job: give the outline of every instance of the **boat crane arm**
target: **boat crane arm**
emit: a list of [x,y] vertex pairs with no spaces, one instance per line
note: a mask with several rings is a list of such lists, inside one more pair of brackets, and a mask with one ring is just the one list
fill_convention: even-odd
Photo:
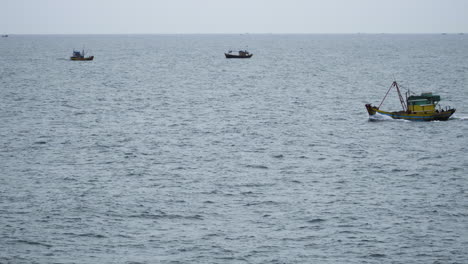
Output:
[[394,81],[388,90],[380,104],[378,108],[380,108],[383,103],[385,100],[388,94],[393,87],[395,87],[399,96],[400,101],[403,109],[405,111],[407,111],[407,107],[404,100],[402,96],[398,85],[396,81]]
[[383,99],[379,105],[378,107],[379,109],[385,100],[388,94],[393,86],[393,82],[392,84],[389,88]]

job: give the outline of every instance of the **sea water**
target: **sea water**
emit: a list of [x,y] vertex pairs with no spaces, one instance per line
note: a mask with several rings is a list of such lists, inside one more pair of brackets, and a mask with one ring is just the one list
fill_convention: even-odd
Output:
[[[467,263],[468,257],[468,35],[395,35],[391,34],[309,35],[243,35],[14,35],[0,40],[0,263],[394,263]],[[378,105],[395,79],[406,93],[432,92],[441,96],[441,105],[457,108],[456,114],[447,122],[412,122],[388,119],[371,123],[364,104]],[[224,51],[246,49],[255,55],[250,59],[224,59]],[[393,89],[380,109],[390,111],[401,110],[397,95]],[[69,61],[73,49],[83,49],[96,58],[90,62]]]

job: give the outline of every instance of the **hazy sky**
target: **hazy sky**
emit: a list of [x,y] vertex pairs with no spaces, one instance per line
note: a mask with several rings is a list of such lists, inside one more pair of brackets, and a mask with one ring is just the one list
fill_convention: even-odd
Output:
[[151,33],[327,33],[449,33],[468,32],[468,0],[236,0],[232,1],[222,0],[80,0],[76,1],[66,0],[0,0],[0,34],[88,34]]

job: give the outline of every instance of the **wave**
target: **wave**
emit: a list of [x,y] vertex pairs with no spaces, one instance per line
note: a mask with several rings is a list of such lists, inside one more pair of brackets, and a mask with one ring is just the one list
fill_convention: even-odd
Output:
[[82,237],[86,237],[101,238],[106,238],[106,236],[98,234],[90,233],[85,233],[81,234],[77,234],[77,236]]
[[30,245],[34,245],[43,246],[48,248],[52,247],[52,245],[40,242],[27,240],[20,239],[18,240],[13,241],[17,243],[22,243]]
[[249,206],[266,205],[277,205],[281,204],[279,202],[271,201],[263,201],[259,202],[253,202],[245,204],[244,206]]
[[468,120],[468,116],[453,116],[448,120],[459,120],[464,121]]
[[153,214],[143,213],[145,214],[133,215],[132,215],[128,217],[135,218],[155,219],[176,219],[195,220],[203,220],[203,218],[202,216],[197,214],[195,215],[189,215],[187,216],[175,214],[168,214],[164,213],[158,214]]
[[244,166],[248,168],[261,169],[269,169],[267,166],[263,165],[246,165]]
[[318,223],[326,221],[325,219],[319,218],[315,218],[317,219],[313,219],[306,221],[309,223]]
[[375,115],[369,116],[369,121],[388,121],[405,122],[410,122],[412,121],[401,119],[393,119],[392,117],[385,115],[379,114],[381,113],[376,113]]
[[365,257],[376,258],[382,258],[386,257],[386,254],[378,253],[371,253],[373,254],[369,254],[369,255]]

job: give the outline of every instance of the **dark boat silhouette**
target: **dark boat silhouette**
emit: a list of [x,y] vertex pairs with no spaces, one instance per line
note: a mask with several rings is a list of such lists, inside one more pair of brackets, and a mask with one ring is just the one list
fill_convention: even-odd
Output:
[[253,56],[254,55],[250,53],[246,50],[241,50],[236,54],[231,51],[230,51],[227,53],[225,53],[225,57],[228,58],[249,58]]
[[85,57],[85,53],[84,50],[80,51],[82,52],[74,50],[73,53],[73,54],[70,58],[71,60],[78,61],[92,61],[94,58],[94,56],[91,56]]

